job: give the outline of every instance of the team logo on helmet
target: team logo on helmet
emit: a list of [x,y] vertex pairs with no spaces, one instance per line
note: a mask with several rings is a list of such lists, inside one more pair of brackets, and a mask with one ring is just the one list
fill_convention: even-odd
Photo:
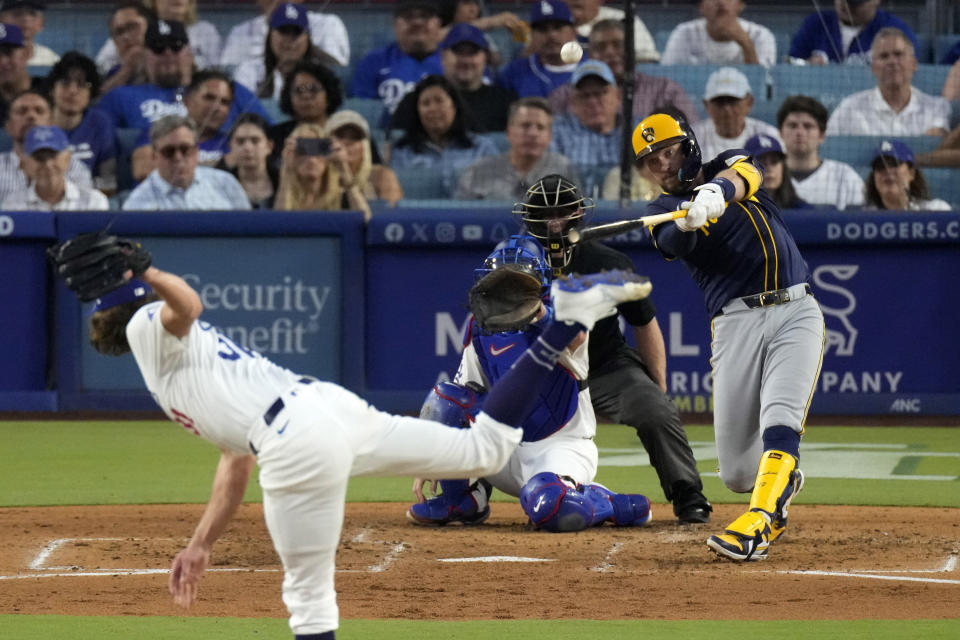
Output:
[[651,127],[647,127],[643,129],[642,134],[643,139],[650,144],[656,140],[656,135],[654,129]]

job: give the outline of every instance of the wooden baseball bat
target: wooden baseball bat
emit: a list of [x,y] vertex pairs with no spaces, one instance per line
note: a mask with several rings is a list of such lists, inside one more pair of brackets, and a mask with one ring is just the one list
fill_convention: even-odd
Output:
[[649,226],[678,219],[687,216],[687,210],[680,210],[645,216],[635,219],[624,220],[582,229],[583,230],[571,229],[567,234],[568,240],[574,244],[590,240],[615,236],[637,228]]

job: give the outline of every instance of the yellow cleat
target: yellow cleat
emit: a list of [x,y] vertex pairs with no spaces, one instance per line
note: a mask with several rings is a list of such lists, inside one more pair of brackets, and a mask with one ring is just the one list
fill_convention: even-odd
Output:
[[707,541],[707,546],[719,555],[735,561],[748,561],[765,559],[770,540],[771,529],[768,515],[761,511],[747,511],[727,527],[723,534],[711,536]]

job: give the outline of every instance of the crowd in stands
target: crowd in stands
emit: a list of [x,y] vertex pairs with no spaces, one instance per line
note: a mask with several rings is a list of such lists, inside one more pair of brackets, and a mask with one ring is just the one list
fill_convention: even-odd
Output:
[[[732,148],[744,148],[764,165],[766,188],[783,208],[943,210],[960,205],[960,182],[954,180],[949,194],[935,193],[920,166],[937,173],[960,164],[960,40],[941,57],[943,84],[934,92],[916,87],[921,43],[906,21],[879,8],[880,0],[841,0],[802,19],[785,52],[770,27],[744,18],[744,0],[699,0],[687,20],[677,20],[660,51],[642,16],[656,8],[641,3],[634,21],[635,69],[626,68],[624,12],[600,0],[536,0],[511,11],[489,11],[483,0],[404,0],[368,8],[391,16],[392,30],[366,51],[355,47],[335,2],[315,11],[308,3],[256,0],[247,19],[225,30],[212,15],[200,16],[196,0],[129,0],[103,16],[110,35],[95,54],[41,45],[47,4],[41,0],[0,0],[0,117],[10,150],[0,153],[0,203],[7,209],[192,209],[359,210],[368,220],[377,206],[393,206],[412,196],[512,202],[543,174],[563,173],[601,201],[619,199],[622,134],[651,112],[667,111],[691,127],[706,159]],[[862,69],[875,85],[825,102],[822,94],[771,81],[780,67],[827,68]],[[657,194],[636,169],[632,173],[630,199],[645,202]],[[831,141],[846,137],[860,148],[856,159],[831,157]],[[580,62],[564,61],[561,47],[578,40],[586,53]],[[623,113],[623,92],[633,91],[632,112]],[[695,85],[685,80],[696,66],[704,71]]]

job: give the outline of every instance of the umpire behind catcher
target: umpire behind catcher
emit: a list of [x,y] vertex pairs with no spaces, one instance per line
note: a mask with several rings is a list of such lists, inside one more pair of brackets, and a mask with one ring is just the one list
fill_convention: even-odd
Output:
[[[616,315],[597,322],[589,337],[589,372],[588,381],[594,409],[617,423],[629,425],[635,429],[660,480],[666,499],[673,503],[673,510],[680,523],[707,523],[712,507],[703,494],[700,476],[676,406],[666,393],[666,360],[663,336],[655,317],[656,308],[648,298],[619,305],[617,310],[633,328],[637,344],[636,351],[627,345]],[[626,255],[597,242],[570,243],[568,232],[583,225],[587,212],[595,205],[588,199],[584,198],[575,184],[557,173],[542,178],[529,188],[523,202],[515,204],[514,213],[521,218],[529,233],[543,243],[553,274],[590,273],[613,269],[634,271],[633,263]]]

